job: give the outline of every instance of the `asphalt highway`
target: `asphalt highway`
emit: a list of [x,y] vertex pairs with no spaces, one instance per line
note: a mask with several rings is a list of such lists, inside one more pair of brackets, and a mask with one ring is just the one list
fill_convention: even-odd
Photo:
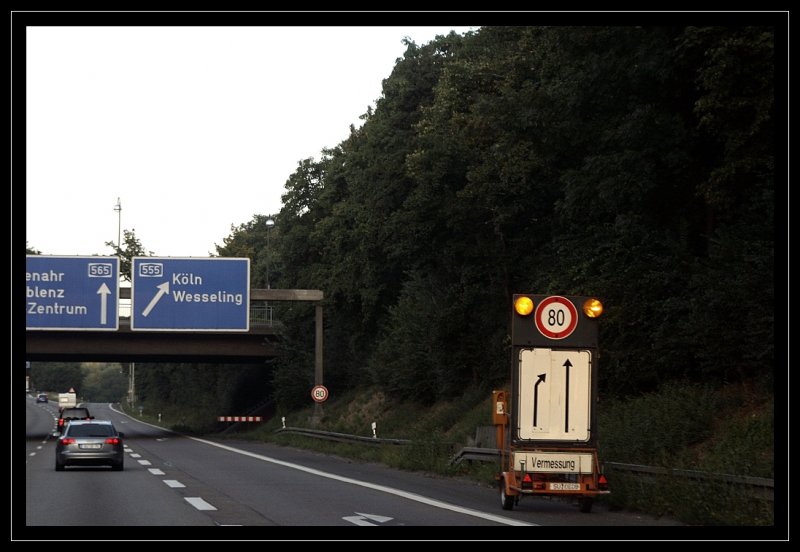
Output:
[[[580,513],[576,505],[564,501],[535,498],[524,498],[513,511],[502,511],[497,489],[469,481],[425,475],[293,448],[235,439],[189,437],[136,420],[107,404],[88,404],[96,419],[109,419],[125,434],[126,454],[124,471],[116,472],[107,467],[69,467],[63,472],[54,471],[55,443],[53,436],[57,406],[36,402],[29,396],[26,406],[25,526],[426,526],[677,526],[677,522],[626,512],[612,512],[596,506],[591,514]],[[320,535],[310,530],[297,535],[311,537]]]

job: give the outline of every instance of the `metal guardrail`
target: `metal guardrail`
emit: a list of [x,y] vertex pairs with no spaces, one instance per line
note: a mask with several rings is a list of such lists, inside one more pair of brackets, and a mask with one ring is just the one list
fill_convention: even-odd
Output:
[[[667,476],[704,481],[715,481],[748,487],[752,497],[774,502],[774,479],[748,476],[743,476],[705,472],[694,470],[677,469],[612,462],[603,462],[603,471],[607,473],[608,469],[629,473],[639,476]],[[458,464],[465,460],[496,461],[502,452],[498,449],[493,449],[478,447],[464,447],[450,459],[450,465]]]
[[774,502],[774,479],[757,477],[722,474],[693,470],[677,469],[611,462],[603,462],[604,472],[608,467],[609,469],[641,476],[666,476],[705,481],[716,481],[749,487],[753,497],[763,499]]
[[485,461],[496,461],[501,454],[501,450],[479,447],[464,447],[459,452],[452,456],[449,462],[450,465],[456,465],[465,460],[472,461],[472,460]]
[[[707,481],[717,481],[749,487],[753,497],[774,501],[774,479],[713,473],[693,470],[678,469],[611,462],[603,462],[603,472],[609,469],[644,476],[668,476]],[[398,439],[385,439],[294,427],[278,428],[275,433],[285,432],[342,442],[360,442],[372,444],[387,444],[404,445],[411,444],[412,440]],[[451,457],[449,464],[456,465],[464,461],[497,461],[501,454],[501,450],[481,447],[464,447]]]
[[353,435],[326,431],[303,428],[291,427],[277,428],[274,433],[292,433],[341,442],[359,442],[371,444],[383,444],[404,445],[411,444],[411,440],[399,439],[388,439],[373,437]]

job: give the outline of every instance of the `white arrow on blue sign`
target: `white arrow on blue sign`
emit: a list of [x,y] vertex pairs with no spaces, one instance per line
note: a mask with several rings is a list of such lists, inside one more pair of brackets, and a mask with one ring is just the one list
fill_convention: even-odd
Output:
[[105,330],[114,331],[118,329],[119,281],[119,261],[118,257],[27,255],[26,260],[26,330]]
[[249,258],[221,258],[133,257],[132,262],[132,299],[131,330],[186,331],[249,331]]

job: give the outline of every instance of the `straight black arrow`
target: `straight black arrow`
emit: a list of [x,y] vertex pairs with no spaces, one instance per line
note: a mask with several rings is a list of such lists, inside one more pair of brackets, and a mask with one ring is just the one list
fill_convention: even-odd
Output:
[[568,420],[569,410],[569,372],[572,365],[568,358],[563,365],[566,369],[565,382],[565,433],[569,433],[569,424]]
[[534,409],[533,426],[536,427],[537,425],[538,403],[538,388],[539,384],[545,381],[546,377],[546,372],[545,374],[541,374],[537,377],[539,378],[535,384],[534,389]]

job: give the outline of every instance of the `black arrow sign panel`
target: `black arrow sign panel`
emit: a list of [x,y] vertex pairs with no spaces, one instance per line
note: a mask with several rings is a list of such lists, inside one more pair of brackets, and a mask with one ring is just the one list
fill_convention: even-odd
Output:
[[570,368],[572,365],[568,358],[563,365],[566,369],[565,380],[565,433],[569,433],[569,423],[568,419],[569,413],[569,380]]
[[537,428],[538,400],[538,387],[540,383],[544,382],[546,378],[546,374],[539,374],[538,379],[534,386],[534,409],[533,426]]

